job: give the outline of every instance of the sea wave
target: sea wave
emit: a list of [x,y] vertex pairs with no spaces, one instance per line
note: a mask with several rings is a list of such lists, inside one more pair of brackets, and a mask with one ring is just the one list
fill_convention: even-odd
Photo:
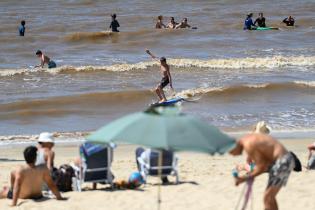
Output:
[[254,90],[258,90],[272,93],[272,92],[276,90],[281,91],[285,91],[285,92],[293,90],[298,90],[298,89],[302,90],[311,88],[315,88],[315,81],[292,81],[294,82],[276,83],[272,83],[252,84],[248,84],[224,87],[202,87],[185,90],[181,91],[176,94],[178,97],[182,97],[186,98],[204,95],[213,97],[213,95],[225,95],[223,96],[232,95],[243,95],[243,96],[250,93]]
[[[291,57],[277,56],[272,57],[256,58],[241,58],[219,59],[210,59],[206,60],[185,58],[181,59],[177,58],[172,58],[168,59],[168,63],[172,66],[178,68],[184,68],[191,69],[196,68],[219,69],[268,69],[288,67],[306,67],[315,66],[315,56],[308,56],[310,57],[302,56]],[[11,76],[24,74],[39,73],[43,72],[52,74],[65,73],[91,72],[98,71],[120,72],[136,70],[146,70],[158,65],[158,63],[153,61],[145,61],[132,64],[127,63],[123,64],[116,64],[105,66],[81,66],[77,67],[71,66],[63,66],[53,69],[38,69],[40,70],[32,69],[0,69],[0,76]]]
[[68,41],[75,41],[90,40],[92,41],[100,39],[108,38],[115,35],[113,32],[109,31],[102,31],[100,32],[78,32],[70,34],[66,36],[65,35],[65,40]]
[[[93,115],[99,111],[104,112],[112,112],[128,104],[128,108],[131,110],[145,109],[149,104],[154,102],[155,95],[152,91],[146,90],[135,90],[131,91],[105,92],[97,92],[65,96],[55,97],[50,97],[42,99],[32,99],[0,104],[0,119],[31,119],[45,117],[57,117],[69,115],[84,115],[88,116]],[[166,90],[167,97],[182,97],[191,101],[197,101],[201,99],[211,99],[212,102],[221,101],[222,97],[230,99],[244,97],[255,100],[256,96],[262,93],[271,97],[277,97],[293,91],[307,92],[311,88],[315,89],[314,81],[295,81],[297,82],[275,83],[251,84],[217,87],[199,87],[178,91],[176,95],[171,94]],[[107,105],[105,108],[99,104]],[[295,100],[299,100],[297,95]]]

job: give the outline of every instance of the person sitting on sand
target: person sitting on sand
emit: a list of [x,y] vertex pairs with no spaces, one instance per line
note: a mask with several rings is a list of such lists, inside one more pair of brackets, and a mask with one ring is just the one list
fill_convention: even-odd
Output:
[[19,36],[24,36],[25,34],[25,20],[23,20],[22,19],[21,24],[19,27]]
[[111,15],[112,21],[109,28],[113,29],[112,30],[112,32],[119,32],[118,27],[120,27],[120,25],[118,21],[116,19],[117,15],[116,17],[116,14],[113,14]]
[[290,17],[285,18],[282,22],[286,24],[288,26],[294,26],[295,21],[293,17],[292,16],[288,16]]
[[12,206],[16,206],[19,198],[22,199],[37,199],[42,198],[42,184],[45,183],[47,184],[49,188],[56,197],[57,200],[62,200],[64,199],[61,195],[53,181],[50,175],[50,171],[48,169],[45,165],[37,166],[35,164],[37,153],[37,148],[33,146],[28,146],[24,151],[24,157],[27,165],[19,167],[17,170],[11,172],[11,187],[4,187],[0,194],[0,198],[5,198],[12,199]]
[[159,16],[158,16],[156,25],[155,26],[156,29],[159,29],[166,28],[165,24],[163,22],[163,16],[161,15]]
[[43,68],[46,63],[48,66],[48,68],[55,68],[57,67],[56,63],[47,56],[43,54],[41,50],[37,50],[36,55],[36,56],[40,58],[41,64],[34,66],[36,67],[34,68],[39,67]]
[[264,18],[263,13],[259,13],[259,17],[255,20],[254,24],[255,26],[257,22],[258,27],[266,27],[265,20],[265,16]]
[[156,92],[159,98],[159,102],[163,102],[167,101],[163,88],[167,86],[169,84],[172,90],[173,90],[172,79],[170,71],[169,65],[168,65],[165,57],[161,57],[159,61],[156,56],[152,54],[149,50],[146,50],[147,53],[154,59],[160,63],[160,70],[162,75],[162,79],[159,85],[155,88],[155,92]]
[[39,144],[37,148],[38,148],[37,157],[35,165],[46,165],[47,167],[50,171],[53,169],[54,165],[54,161],[55,153],[52,149],[54,145],[54,139],[53,134],[46,132],[42,132],[44,133],[41,133],[38,140],[38,144]]
[[246,30],[254,30],[256,26],[254,24],[252,20],[253,13],[249,13],[251,14],[248,14],[246,20],[245,18],[244,27],[243,29]]
[[184,18],[180,24],[179,24],[175,27],[176,29],[181,28],[190,28],[191,27],[188,23],[188,19],[186,18]]
[[278,210],[278,205],[276,200],[276,196],[281,188],[286,185],[291,172],[295,166],[294,161],[294,157],[286,149],[282,144],[269,135],[263,134],[253,133],[243,137],[236,142],[235,148],[230,151],[230,154],[234,156],[241,155],[244,149],[250,159],[256,164],[252,172],[250,172],[243,176],[239,176],[235,177],[235,185],[237,186],[242,183],[253,179],[263,173],[269,171],[269,178],[265,192],[264,199],[264,209],[273,210]]
[[178,25],[177,21],[176,23],[174,17],[172,17],[171,16],[170,21],[167,26],[167,28],[174,29],[175,29],[176,25]]

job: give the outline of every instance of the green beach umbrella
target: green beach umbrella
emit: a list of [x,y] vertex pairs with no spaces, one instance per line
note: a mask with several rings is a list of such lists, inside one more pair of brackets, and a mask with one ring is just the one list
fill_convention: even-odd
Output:
[[192,116],[179,113],[178,109],[169,107],[167,108],[159,107],[154,109],[150,109],[144,112],[137,112],[118,119],[101,128],[87,137],[87,141],[94,143],[103,144],[114,142],[120,143],[118,142],[140,145],[158,149],[168,149],[176,151],[194,151],[208,153],[212,155],[216,153],[223,154],[233,147],[235,143],[234,139],[228,136],[215,127],[208,124]]
[[[162,107],[158,107],[156,108],[151,108],[144,112],[140,112],[128,115],[112,122],[93,133],[86,138],[89,142],[100,144],[106,144],[114,142],[120,143],[118,142],[141,145],[157,149],[164,149],[176,151],[194,151],[207,153],[212,155],[216,153],[222,154],[234,147],[235,143],[234,139],[224,134],[218,129],[194,117],[180,113],[178,109],[171,107],[166,108]],[[158,185],[158,197],[157,201],[159,210],[161,201],[161,192],[160,185]],[[160,152],[158,163],[160,167],[162,164],[162,156]],[[161,178],[161,169],[158,173]]]

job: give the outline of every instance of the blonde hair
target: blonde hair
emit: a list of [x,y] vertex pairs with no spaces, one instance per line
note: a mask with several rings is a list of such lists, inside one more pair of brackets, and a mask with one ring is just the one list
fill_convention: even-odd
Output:
[[256,133],[265,134],[269,134],[271,130],[271,128],[264,122],[266,121],[261,121],[259,122],[258,122],[254,128],[253,132]]

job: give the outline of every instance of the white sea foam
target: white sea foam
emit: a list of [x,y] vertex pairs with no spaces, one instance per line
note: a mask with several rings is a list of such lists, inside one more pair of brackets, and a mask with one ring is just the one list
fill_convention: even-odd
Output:
[[[270,69],[275,68],[279,68],[291,66],[302,67],[315,66],[315,56],[306,57],[304,56],[291,57],[277,56],[272,57],[258,58],[242,58],[220,59],[210,59],[206,60],[194,59],[168,59],[168,63],[172,66],[182,68],[193,68],[191,67],[214,69],[254,69],[265,68]],[[153,61],[146,61],[133,64],[117,64],[106,66],[81,66],[77,67],[69,66],[62,66],[57,68],[51,69],[4,69],[0,70],[0,76],[10,76],[29,73],[34,72],[44,72],[54,74],[61,73],[59,72],[68,73],[82,72],[99,71],[104,71],[119,72],[137,70],[144,70],[154,66],[158,66],[158,63]]]

